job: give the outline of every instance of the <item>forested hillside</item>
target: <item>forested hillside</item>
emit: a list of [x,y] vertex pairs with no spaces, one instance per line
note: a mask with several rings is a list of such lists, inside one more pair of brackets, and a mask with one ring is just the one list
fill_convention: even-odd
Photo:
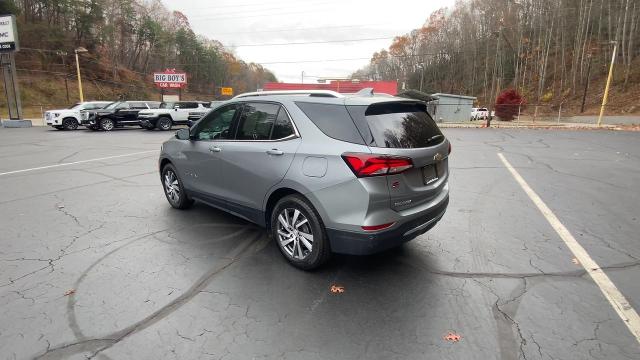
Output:
[[18,15],[21,51],[17,53],[17,62],[23,93],[23,100],[26,104],[43,103],[59,102],[62,97],[67,98],[63,78],[69,79],[67,87],[71,93],[72,101],[76,100],[75,65],[73,50],[81,45],[90,51],[82,56],[80,62],[90,98],[139,97],[159,97],[152,86],[151,72],[172,68],[186,71],[189,76],[188,92],[203,99],[213,99],[216,87],[231,86],[238,92],[257,89],[266,81],[275,81],[274,75],[260,65],[241,61],[217,41],[199,36],[192,31],[188,20],[181,12],[167,10],[160,0],[0,0],[0,13],[13,13]]
[[592,112],[596,110],[603,93],[604,83],[612,55],[614,40],[618,45],[609,111],[617,113],[636,112],[640,110],[640,73],[639,69],[640,1],[633,0],[461,0],[451,9],[442,9],[431,14],[422,27],[395,38],[389,48],[373,54],[370,65],[357,71],[354,76],[363,78],[406,81],[409,88],[419,89],[421,81],[424,91],[460,93],[477,96],[482,104],[491,104],[501,89],[515,88],[522,93],[530,104],[548,104],[549,110],[561,104],[579,109],[585,86],[590,78],[586,101]]

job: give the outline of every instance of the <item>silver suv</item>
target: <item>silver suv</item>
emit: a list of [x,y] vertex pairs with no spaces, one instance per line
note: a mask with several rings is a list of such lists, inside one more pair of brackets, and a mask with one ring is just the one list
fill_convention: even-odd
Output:
[[238,216],[269,229],[283,255],[295,266],[306,270],[318,267],[327,260],[332,252],[363,255],[389,249],[414,238],[430,229],[441,219],[448,205],[448,156],[451,150],[450,144],[427,112],[425,103],[402,98],[375,96],[371,90],[346,97],[334,92],[317,90],[300,92],[263,92],[242,94],[218,106],[188,129],[180,129],[174,137],[163,144],[159,161],[161,179],[167,199],[173,208],[184,209],[197,200]]

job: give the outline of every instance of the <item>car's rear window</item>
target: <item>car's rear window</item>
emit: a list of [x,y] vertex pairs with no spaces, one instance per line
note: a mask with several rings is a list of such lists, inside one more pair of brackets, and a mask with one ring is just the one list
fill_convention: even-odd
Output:
[[362,106],[350,106],[349,110],[352,115],[360,118],[364,117],[372,138],[368,145],[377,147],[394,148],[417,148],[433,146],[443,141],[444,137],[440,130],[426,110],[426,105],[419,103],[408,103],[391,102],[373,104],[367,107],[362,115]]
[[343,141],[359,144],[364,144],[363,139],[350,116],[345,106],[340,104],[309,103],[305,102],[296,102],[296,104],[305,114],[323,133],[332,138]]

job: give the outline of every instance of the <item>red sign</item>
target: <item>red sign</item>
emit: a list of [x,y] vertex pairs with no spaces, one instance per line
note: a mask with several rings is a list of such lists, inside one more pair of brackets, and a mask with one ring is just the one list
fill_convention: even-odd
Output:
[[175,89],[182,88],[186,87],[187,83],[187,77],[186,73],[178,72],[174,69],[167,69],[163,72],[154,73],[154,82],[157,87],[164,89]]

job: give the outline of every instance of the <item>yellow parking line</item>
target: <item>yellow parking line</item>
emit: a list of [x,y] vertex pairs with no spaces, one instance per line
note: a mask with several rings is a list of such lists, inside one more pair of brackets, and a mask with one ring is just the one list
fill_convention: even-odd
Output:
[[640,316],[601,268],[590,256],[587,252],[578,242],[568,230],[507,160],[502,153],[498,153],[499,158],[528,196],[540,211],[574,255],[600,289],[603,294],[637,340],[640,344]]

